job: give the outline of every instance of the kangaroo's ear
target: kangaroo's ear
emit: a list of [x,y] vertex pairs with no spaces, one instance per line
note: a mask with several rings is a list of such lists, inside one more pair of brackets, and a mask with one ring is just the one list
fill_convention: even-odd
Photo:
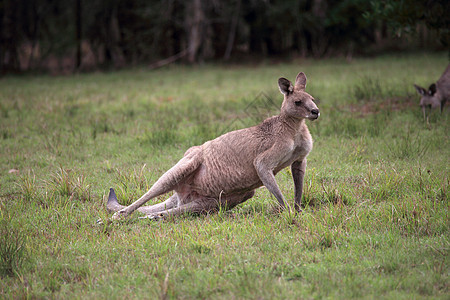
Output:
[[279,89],[282,94],[287,95],[293,92],[294,88],[294,87],[291,82],[287,79],[282,77],[278,79],[278,83]]
[[297,75],[295,83],[295,89],[298,90],[305,90],[306,84],[307,79],[305,74],[302,72],[301,72]]
[[414,86],[418,93],[422,95],[426,95],[427,93],[427,91],[423,88],[415,84],[414,85]]
[[432,84],[429,86],[428,95],[433,96],[436,92],[436,84],[432,83],[434,84]]

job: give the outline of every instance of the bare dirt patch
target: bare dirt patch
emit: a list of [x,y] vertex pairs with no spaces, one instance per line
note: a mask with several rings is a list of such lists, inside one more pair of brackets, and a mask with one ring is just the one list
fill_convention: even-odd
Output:
[[418,107],[418,103],[415,97],[409,95],[404,97],[394,97],[381,100],[377,101],[352,103],[348,107],[350,112],[351,112],[358,116],[363,117],[369,114],[380,113],[378,112],[388,110],[395,111],[399,111],[407,109],[415,109]]

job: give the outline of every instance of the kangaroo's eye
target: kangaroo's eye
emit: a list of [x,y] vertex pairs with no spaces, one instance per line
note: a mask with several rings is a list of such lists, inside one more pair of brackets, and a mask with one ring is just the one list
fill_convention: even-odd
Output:
[[299,106],[303,103],[300,101],[295,101],[295,105],[298,106]]

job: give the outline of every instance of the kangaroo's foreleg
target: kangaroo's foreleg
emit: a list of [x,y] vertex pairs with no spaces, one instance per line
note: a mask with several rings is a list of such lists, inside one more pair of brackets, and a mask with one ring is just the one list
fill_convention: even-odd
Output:
[[300,212],[301,210],[301,202],[303,187],[304,177],[306,169],[306,167],[307,161],[305,157],[302,161],[295,161],[291,166],[291,171],[294,183],[295,192],[294,196],[294,200],[295,204],[294,206],[296,211]]
[[173,190],[196,170],[201,164],[203,160],[201,147],[193,147],[187,151],[184,157],[174,166],[161,176],[151,188],[149,191],[129,206],[122,209],[116,213],[117,217],[126,217],[151,199]]
[[277,157],[279,152],[283,152],[282,149],[273,147],[257,157],[254,161],[254,166],[257,173],[260,179],[263,184],[275,197],[278,201],[281,208],[284,209],[286,206],[286,202],[278,185],[275,179],[274,173],[273,171],[279,158]]

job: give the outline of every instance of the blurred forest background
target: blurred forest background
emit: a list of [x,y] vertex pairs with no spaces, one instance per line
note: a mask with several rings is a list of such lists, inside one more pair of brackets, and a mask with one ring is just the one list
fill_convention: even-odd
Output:
[[449,49],[450,1],[422,0],[250,0],[58,0],[0,0],[0,66],[3,73],[18,72],[34,70],[68,73],[80,70],[107,69],[146,64],[154,68],[176,61],[193,64],[211,61],[252,62],[263,59],[288,59],[298,57],[320,57],[340,56],[349,59],[356,55],[374,55],[389,51]]

